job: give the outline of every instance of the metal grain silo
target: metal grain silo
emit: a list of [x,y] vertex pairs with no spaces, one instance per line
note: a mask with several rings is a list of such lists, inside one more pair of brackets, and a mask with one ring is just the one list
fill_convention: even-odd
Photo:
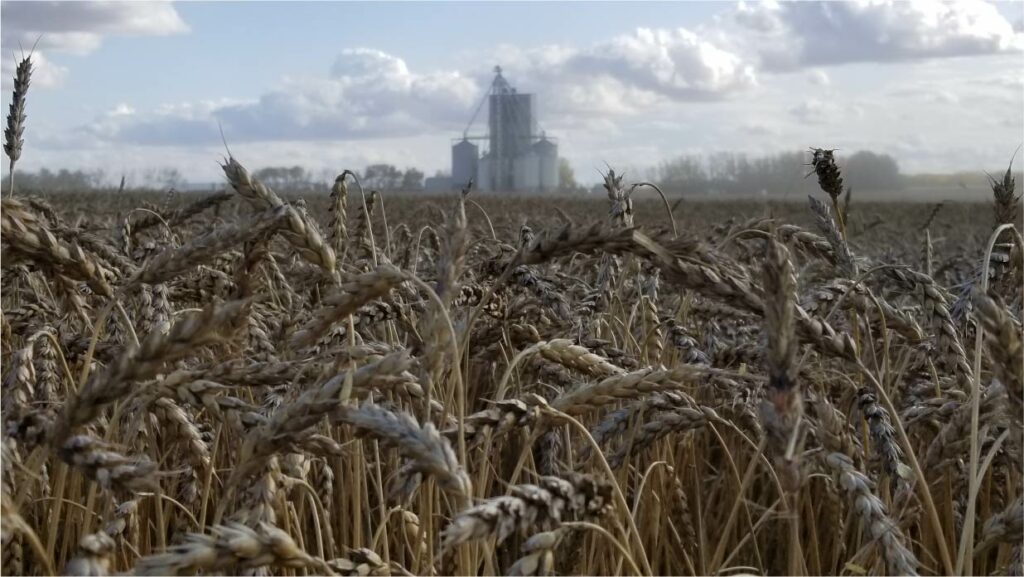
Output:
[[490,150],[498,156],[514,157],[526,151],[530,146],[535,129],[535,121],[533,115],[533,94],[520,94],[510,87],[509,92],[491,94],[489,101]]
[[550,141],[546,137],[542,136],[540,140],[533,144],[532,151],[536,156],[538,164],[538,186],[539,190],[548,191],[553,191],[558,189],[560,184],[559,179],[559,169],[558,150],[557,145]]
[[538,155],[532,150],[528,150],[515,158],[513,163],[514,171],[514,176],[513,189],[518,191],[533,192],[540,190],[540,172]]
[[533,113],[533,94],[519,94],[501,74],[500,66],[495,68],[496,74],[488,100],[489,151],[492,159],[491,175],[496,190],[515,190],[515,159],[530,149],[536,125]]
[[[476,185],[480,190],[499,191],[525,191],[554,190],[559,187],[557,145],[538,134],[534,96],[517,92],[502,75],[501,68],[496,66],[494,79],[489,90],[482,98],[463,133],[463,139],[452,146],[452,178],[457,187],[475,170],[477,176]],[[469,130],[486,103],[487,104],[487,135],[470,135]],[[480,158],[478,148],[469,142],[476,140],[486,141],[487,153]]]
[[[461,187],[466,185],[470,179],[477,180],[479,156],[479,150],[477,145],[464,138],[463,140],[452,146],[452,182],[455,187]],[[476,182],[479,188],[480,183]]]
[[477,189],[482,192],[487,192],[495,190],[494,184],[492,178],[492,160],[489,154],[485,154],[482,158],[479,159],[478,165],[476,185]]

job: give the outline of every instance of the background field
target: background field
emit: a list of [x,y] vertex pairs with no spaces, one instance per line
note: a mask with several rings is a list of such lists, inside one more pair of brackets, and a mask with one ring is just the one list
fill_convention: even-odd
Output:
[[850,202],[841,232],[828,207],[813,213],[806,202],[710,202],[639,196],[610,180],[610,198],[368,195],[340,182],[330,196],[278,197],[238,168],[228,170],[231,186],[214,194],[55,194],[3,200],[4,573],[297,574],[931,574],[1012,572],[1020,568],[1021,486],[1020,253],[1009,232],[997,243],[988,296],[973,290],[995,223],[1021,219],[1017,203]]

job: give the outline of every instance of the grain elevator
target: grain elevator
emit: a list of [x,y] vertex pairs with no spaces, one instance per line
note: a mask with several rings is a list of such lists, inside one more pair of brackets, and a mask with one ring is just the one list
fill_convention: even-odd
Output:
[[[557,143],[538,130],[534,95],[520,93],[503,77],[501,67],[494,67],[495,76],[488,91],[477,107],[462,137],[452,143],[452,185],[461,189],[472,177],[477,188],[482,191],[517,192],[537,192],[554,191],[559,187],[558,152]],[[484,104],[487,105],[487,135],[473,135],[469,134]]]

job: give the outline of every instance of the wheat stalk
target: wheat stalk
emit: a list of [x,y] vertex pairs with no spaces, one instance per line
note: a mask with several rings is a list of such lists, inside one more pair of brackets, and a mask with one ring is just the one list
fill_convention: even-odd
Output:
[[26,117],[25,110],[28,89],[30,84],[33,70],[32,55],[30,54],[20,60],[15,71],[13,92],[8,114],[6,119],[4,151],[9,158],[10,184],[10,197],[14,192],[14,169],[16,162],[20,159],[24,143],[23,137]]
[[511,487],[509,495],[493,498],[459,513],[443,531],[443,548],[450,548],[462,543],[494,537],[499,544],[517,530],[525,531],[535,527],[556,528],[562,521],[564,515],[579,519],[605,515],[611,508],[611,487],[605,482],[583,475],[573,474],[564,479],[550,476],[540,478],[537,485],[528,484]]

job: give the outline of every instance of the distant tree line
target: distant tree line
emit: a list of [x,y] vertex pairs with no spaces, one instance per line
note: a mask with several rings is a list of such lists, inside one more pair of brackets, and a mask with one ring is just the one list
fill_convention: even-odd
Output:
[[[666,161],[651,169],[629,171],[661,186],[667,192],[680,192],[684,194],[728,196],[777,195],[795,192],[810,171],[808,151],[797,151],[757,157],[726,151],[705,155],[685,155]],[[902,175],[895,157],[868,151],[859,151],[846,156],[840,150],[836,155],[846,185],[858,192],[898,192],[908,188],[959,187],[965,191],[975,188],[987,189],[982,170],[945,174]],[[117,188],[122,175],[98,170],[43,169],[34,172],[18,170],[17,187],[24,192],[68,192]],[[252,174],[276,191],[297,193],[327,193],[340,171],[325,169],[314,171],[297,165],[263,167]],[[357,172],[364,190],[416,192],[425,190],[424,172],[416,168],[401,169],[392,164],[374,163]],[[127,174],[127,188],[159,190],[195,188],[179,170],[174,168],[156,168]],[[576,180],[573,169],[564,157],[559,164],[559,193],[574,193],[586,190]],[[446,179],[447,173],[438,171],[433,178]],[[6,179],[0,179],[0,191],[6,186]]]
[[361,183],[365,189],[373,189],[385,191],[395,190],[412,192],[422,190],[425,173],[415,168],[407,168],[404,172],[391,164],[373,164],[366,167],[361,174]]
[[327,182],[328,174],[316,175],[310,171],[300,166],[282,167],[269,167],[261,168],[253,172],[252,176],[256,178],[274,190],[281,192],[320,192],[328,190],[330,186]]
[[[17,188],[26,192],[67,192],[110,189],[118,188],[121,176],[101,170],[76,170],[43,168],[34,172],[19,170],[16,176]],[[253,176],[277,191],[301,193],[318,192],[328,192],[339,172],[328,170],[313,171],[300,166],[273,166],[254,170]],[[383,191],[418,191],[423,189],[424,172],[415,168],[400,169],[388,164],[372,164],[357,173],[365,190],[375,189]],[[177,168],[154,168],[138,172],[131,172],[125,176],[126,188],[134,190],[158,190],[181,189],[193,184]]]
[[[27,193],[36,192],[68,192],[116,189],[120,186],[122,176],[115,176],[101,169],[91,170],[78,170],[42,168],[35,172],[19,170],[16,175],[17,189]],[[180,187],[188,182],[177,168],[153,168],[137,173],[124,176],[127,188],[138,190],[142,189],[165,190]]]
[[[44,168],[36,172],[18,171],[16,175],[16,186],[17,190],[28,192],[70,192],[102,188],[106,177],[103,171],[70,170],[66,169],[52,170]],[[6,178],[2,185],[7,186]]]
[[[653,170],[650,177],[664,188],[687,193],[732,196],[747,196],[757,194],[778,195],[793,191],[810,171],[809,163],[810,155],[807,151],[782,153],[754,158],[739,153],[721,152],[705,155],[685,155],[662,163]],[[905,183],[896,160],[890,155],[859,151],[844,158],[841,152],[837,154],[846,185],[857,191],[899,191]]]
[[[275,190],[286,192],[320,192],[329,190],[338,174],[327,170],[314,172],[299,166],[289,167],[265,167],[254,172],[254,176]],[[378,163],[369,165],[357,173],[364,190],[399,191],[418,191],[423,189],[424,172],[415,168],[406,168],[404,171],[391,164]]]

